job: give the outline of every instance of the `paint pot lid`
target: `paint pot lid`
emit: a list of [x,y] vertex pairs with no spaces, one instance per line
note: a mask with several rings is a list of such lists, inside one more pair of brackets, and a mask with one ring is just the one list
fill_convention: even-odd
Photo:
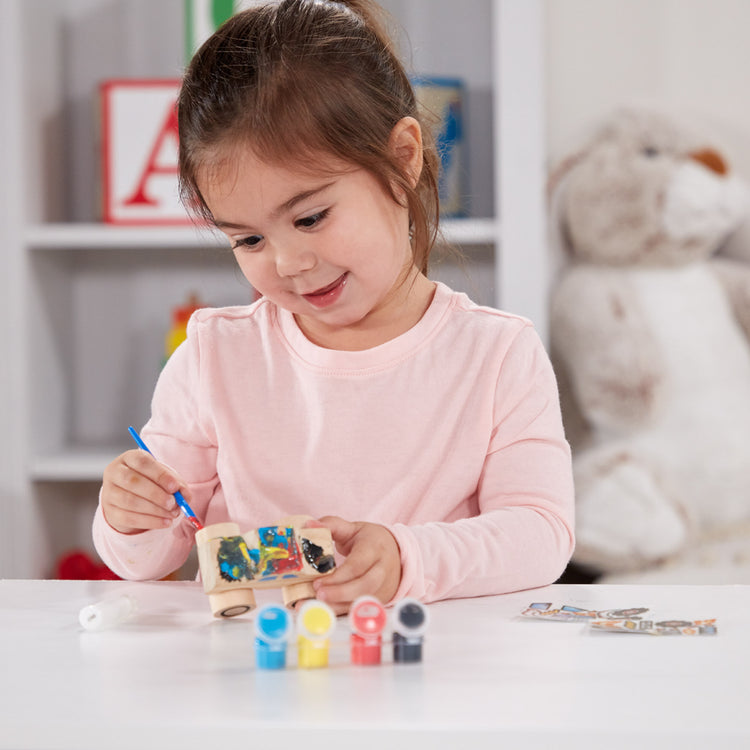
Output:
[[364,637],[380,635],[386,625],[387,617],[385,609],[380,601],[375,596],[363,596],[355,600],[351,607],[349,614],[349,622],[352,629],[356,634]]
[[316,640],[321,640],[329,637],[336,627],[336,616],[331,607],[324,603],[316,600],[308,600],[300,607],[297,621],[298,633],[304,637]]
[[410,597],[406,597],[398,602],[394,607],[392,617],[392,626],[394,631],[405,637],[418,637],[423,636],[427,629],[429,622],[429,614],[427,609],[422,603],[415,599]]
[[283,606],[276,604],[266,604],[258,609],[255,615],[255,633],[257,637],[266,642],[271,643],[276,643],[284,641],[290,637],[292,630],[292,621],[289,613]]

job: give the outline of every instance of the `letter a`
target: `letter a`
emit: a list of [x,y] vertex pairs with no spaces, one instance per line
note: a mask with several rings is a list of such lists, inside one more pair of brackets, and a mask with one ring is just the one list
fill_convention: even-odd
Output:
[[157,201],[146,195],[146,184],[153,174],[169,174],[176,175],[178,171],[176,164],[164,166],[157,163],[160,151],[167,138],[173,137],[177,143],[178,137],[178,126],[176,108],[174,104],[170,104],[169,110],[160,130],[156,137],[135,191],[123,203],[128,206],[137,204],[156,205]]

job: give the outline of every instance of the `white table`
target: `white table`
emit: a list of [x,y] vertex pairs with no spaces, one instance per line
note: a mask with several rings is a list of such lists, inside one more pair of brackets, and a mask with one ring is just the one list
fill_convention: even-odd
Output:
[[[561,585],[503,596],[433,604],[423,663],[412,665],[393,664],[387,647],[380,667],[350,665],[347,623],[340,617],[327,670],[298,670],[292,649],[287,669],[278,672],[257,670],[254,665],[252,615],[221,621],[212,618],[199,584],[0,580],[0,745],[1,749],[46,748],[104,749],[203,748],[270,750],[277,748],[448,748],[455,750],[486,748],[608,748],[699,748],[750,747],[750,586],[611,586]],[[518,616],[527,605],[542,601],[599,609],[645,606],[664,618],[718,618],[718,636],[695,637],[594,634],[580,624],[528,621]],[[139,613],[125,624],[98,633],[80,628],[77,615],[84,605],[128,592],[139,601]],[[262,592],[259,602],[276,599],[278,592]]]

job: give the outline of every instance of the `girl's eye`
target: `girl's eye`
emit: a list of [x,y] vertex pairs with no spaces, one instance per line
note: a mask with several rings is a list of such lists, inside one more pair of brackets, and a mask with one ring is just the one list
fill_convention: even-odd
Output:
[[312,228],[322,221],[329,214],[329,208],[309,216],[300,219],[295,222],[295,226],[299,228]]
[[232,249],[236,249],[240,247],[244,247],[252,249],[256,247],[263,239],[263,235],[252,235],[238,240],[232,245]]

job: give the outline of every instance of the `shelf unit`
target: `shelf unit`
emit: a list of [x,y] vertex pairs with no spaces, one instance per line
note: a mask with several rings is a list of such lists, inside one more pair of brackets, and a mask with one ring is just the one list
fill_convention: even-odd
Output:
[[[95,254],[100,261],[107,254],[116,258],[124,251],[138,254],[145,247],[150,252],[158,252],[170,263],[185,263],[185,254],[196,253],[200,255],[207,249],[225,249],[226,242],[222,235],[205,230],[200,233],[192,227],[140,227],[116,228],[107,225],[55,223],[30,227],[24,236],[26,245],[33,258],[41,255],[41,263],[51,263],[57,273],[89,252]],[[125,446],[114,443],[101,446],[68,444],[63,441],[31,456],[29,475],[33,481],[98,481],[107,463]],[[495,221],[488,219],[471,220],[447,220],[441,229],[444,240],[454,246],[490,245],[494,242]],[[207,262],[213,263],[218,257],[210,255]],[[221,258],[222,265],[226,265],[226,258]],[[153,341],[160,342],[158,335]],[[146,382],[153,384],[151,377]]]
[[[103,224],[73,223],[60,223],[30,225],[23,234],[24,243],[30,250],[43,250],[53,252],[60,250],[92,249],[106,252],[112,250],[128,250],[135,247],[146,247],[168,249],[200,248],[213,247],[219,248],[227,246],[223,235],[206,229],[198,230],[192,227],[115,227]],[[441,233],[445,241],[456,246],[487,245],[495,243],[498,223],[489,218],[480,219],[449,219],[442,222]]]
[[[0,232],[8,251],[9,269],[2,281],[6,309],[3,332],[10,356],[0,374],[8,440],[0,455],[5,484],[0,490],[0,511],[9,522],[0,526],[0,577],[46,577],[60,553],[75,547],[91,548],[88,528],[104,466],[128,445],[126,427],[146,420],[150,396],[161,365],[163,339],[171,307],[193,290],[210,304],[245,304],[253,297],[220,235],[191,227],[113,227],[96,222],[97,174],[95,111],[96,83],[107,77],[178,77],[182,63],[182,0],[34,0],[6,0],[0,6],[0,83],[10,116],[0,123],[0,155],[11,178],[3,185]],[[383,0],[382,4],[406,30],[416,73],[460,76],[466,81],[471,217],[443,222],[442,236],[467,256],[464,270],[449,261],[438,266],[434,275],[477,299],[530,317],[546,337],[546,284],[544,240],[541,0],[476,0],[468,5],[457,0]]]

